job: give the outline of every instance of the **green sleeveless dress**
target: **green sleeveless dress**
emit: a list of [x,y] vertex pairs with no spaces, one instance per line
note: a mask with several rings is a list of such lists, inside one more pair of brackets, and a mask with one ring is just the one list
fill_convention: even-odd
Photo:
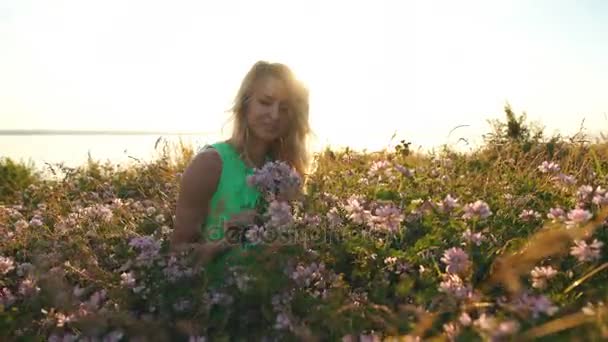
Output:
[[[234,147],[225,141],[205,146],[216,149],[222,160],[222,167],[220,179],[215,192],[211,199],[209,211],[206,221],[201,228],[205,239],[212,241],[224,239],[224,223],[234,215],[245,210],[255,209],[257,205],[263,198],[258,190],[247,185],[247,176],[253,174],[254,170],[246,165]],[[219,255],[205,267],[211,286],[221,285],[225,272],[230,266],[239,265],[246,265],[250,260],[243,259],[240,255],[243,249],[254,250],[253,245],[233,245],[230,250]]]

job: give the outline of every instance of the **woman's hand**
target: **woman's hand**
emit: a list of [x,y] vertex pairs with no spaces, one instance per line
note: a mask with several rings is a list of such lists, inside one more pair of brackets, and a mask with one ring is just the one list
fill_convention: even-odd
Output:
[[227,234],[227,229],[235,226],[240,227],[254,224],[257,213],[255,210],[246,210],[229,217],[231,218],[224,223],[224,238],[217,240],[210,240],[200,243],[192,244],[194,254],[197,261],[197,266],[203,266],[207,264],[220,254],[232,248],[232,244],[229,242],[230,238]]
[[224,224],[224,238],[217,240],[212,240],[196,243],[182,243],[174,245],[172,249],[176,252],[181,252],[191,250],[196,260],[196,266],[199,267],[205,266],[220,254],[232,248],[229,236],[226,235],[228,227],[241,227],[251,225],[255,223],[255,219],[258,215],[256,210],[251,210],[242,211],[230,217]]
[[207,241],[200,243],[187,243],[181,244],[175,247],[172,251],[179,253],[190,251],[194,254],[196,268],[206,266],[210,262],[217,256],[223,252],[231,248],[230,244],[229,244],[224,240],[220,240],[218,241]]
[[232,216],[226,221],[225,226],[227,228],[237,226],[241,227],[244,226],[249,226],[255,224],[255,219],[258,215],[257,211],[253,209],[248,209],[250,210],[245,210],[238,213]]
[[197,267],[205,266],[210,262],[217,256],[223,252],[228,250],[232,247],[224,240],[220,240],[218,241],[210,241],[201,243],[196,245],[193,252],[195,253],[196,263]]

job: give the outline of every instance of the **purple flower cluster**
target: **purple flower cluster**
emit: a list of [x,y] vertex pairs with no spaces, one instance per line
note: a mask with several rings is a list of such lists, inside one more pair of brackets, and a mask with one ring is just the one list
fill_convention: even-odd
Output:
[[469,229],[467,229],[464,233],[463,231],[462,237],[464,241],[463,245],[474,244],[477,246],[480,246],[482,242],[486,240],[485,236],[480,232],[474,233]]
[[532,287],[540,289],[546,289],[548,280],[552,279],[557,275],[557,271],[551,266],[547,266],[545,267],[536,267],[531,271],[532,283]]
[[540,219],[541,218],[541,214],[538,212],[532,209],[525,209],[520,213],[519,218],[523,220],[524,221],[529,222]]
[[262,240],[262,238],[266,236],[267,231],[265,227],[266,226],[253,225],[249,226],[245,232],[245,237],[248,242],[252,244],[259,244]]
[[446,266],[446,273],[442,275],[443,279],[439,286],[439,290],[452,296],[458,299],[462,299],[473,298],[474,294],[471,286],[466,284],[465,283],[462,277],[469,271],[472,264],[467,253],[463,250],[459,248],[454,247],[445,251],[441,259],[441,260]]
[[598,185],[595,189],[590,185],[581,185],[577,190],[576,195],[578,202],[576,207],[588,207],[592,203],[599,207],[604,206],[608,204],[608,193],[605,189]]
[[543,161],[543,162],[539,167],[538,165],[538,170],[543,173],[556,173],[560,171],[561,170],[559,165],[556,163],[555,162]]
[[484,336],[486,336],[488,340],[493,341],[499,341],[503,340],[509,336],[514,334],[519,331],[520,327],[519,323],[514,320],[507,320],[500,322],[495,317],[485,313],[484,313],[479,316],[479,318],[473,322],[473,326]]
[[92,220],[100,220],[106,223],[111,222],[113,215],[111,208],[105,205],[96,204],[96,205],[88,207],[82,209],[82,214],[83,214]]
[[174,283],[183,278],[192,277],[195,273],[195,269],[191,268],[184,265],[183,260],[179,260],[175,255],[170,256],[166,266],[164,267],[162,271],[169,281],[169,282]]
[[399,275],[405,272],[410,268],[408,264],[402,261],[398,261],[398,257],[388,257],[384,259],[384,263],[386,266],[387,271],[392,272]]
[[181,300],[176,301],[172,306],[175,311],[178,312],[184,312],[192,308],[193,303],[188,299],[179,299]]
[[383,180],[386,179],[390,180],[394,180],[395,177],[392,172],[393,166],[390,161],[383,160],[381,161],[377,161],[372,164],[368,172],[368,176],[372,178],[378,177],[379,180]]
[[127,273],[125,272],[121,273],[120,278],[121,276],[121,282],[120,282],[122,286],[125,286],[129,288],[134,288],[136,284],[136,279],[133,272],[131,271]]
[[267,216],[269,219],[266,224],[269,228],[273,228],[278,229],[290,226],[294,221],[292,210],[291,206],[287,203],[282,201],[277,201],[275,200],[270,203],[268,207]]
[[14,260],[10,257],[8,257],[0,256],[0,273],[1,275],[5,275],[11,271],[15,269],[15,267]]
[[588,210],[577,208],[572,210],[567,214],[568,221],[566,221],[566,224],[568,228],[575,227],[584,224],[592,218],[592,215]]
[[[0,277],[9,273],[15,271],[16,275],[24,278],[19,281],[19,285],[16,290],[18,295],[24,298],[33,296],[41,290],[37,285],[36,279],[30,273],[33,267],[30,263],[23,263],[15,267],[15,263],[12,258],[0,256]],[[0,288],[0,306],[7,308],[14,304],[17,298],[9,287]]]
[[598,206],[605,206],[608,202],[608,191],[600,186],[597,186],[593,194],[592,203],[593,203]]
[[364,224],[370,221],[372,217],[371,212],[363,207],[362,200],[360,197],[352,195],[347,201],[347,203],[344,208],[348,214],[348,218],[355,223],[360,224]]
[[258,188],[267,198],[269,202],[277,199],[290,200],[297,194],[301,185],[301,178],[297,172],[290,166],[286,163],[281,161],[267,162],[261,169],[255,169],[253,175],[248,176],[247,181],[249,185]]
[[442,202],[437,203],[438,207],[442,212],[447,213],[451,212],[453,210],[459,206],[458,201],[458,199],[454,198],[449,194],[441,201]]
[[18,292],[21,296],[28,297],[32,296],[36,294],[40,291],[40,288],[38,287],[35,279],[28,277],[24,279],[20,283],[19,287]]
[[460,326],[454,323],[447,323],[443,325],[443,329],[444,333],[450,342],[451,341],[456,341],[456,339],[460,333]]
[[570,254],[575,257],[581,262],[598,260],[601,256],[601,247],[603,246],[603,242],[594,239],[594,241],[590,244],[583,240],[574,240],[575,246],[571,247],[571,251]]
[[468,254],[460,248],[454,247],[445,251],[441,259],[441,260],[446,266],[446,271],[447,273],[463,275],[468,271],[471,265]]
[[74,212],[70,213],[69,213],[67,217],[60,217],[57,223],[55,224],[54,229],[57,232],[64,234],[68,232],[70,230],[78,226],[79,220],[81,219],[82,215],[78,213]]
[[277,330],[293,330],[293,325],[292,318],[293,316],[291,310],[291,302],[293,298],[293,294],[289,292],[283,292],[272,297],[272,303],[273,309],[276,314],[276,316],[274,328]]
[[556,182],[560,183],[564,186],[572,185],[576,184],[576,179],[574,176],[561,173],[557,174],[559,175],[553,177],[552,180]]
[[48,342],[74,342],[78,340],[78,336],[74,334],[68,333],[60,335],[54,333],[48,337]]
[[333,207],[327,212],[326,216],[328,220],[329,225],[331,228],[335,228],[341,226],[343,223],[342,217],[340,215],[337,208]]
[[38,214],[36,214],[30,219],[29,224],[32,227],[40,227],[44,224],[44,220],[42,216]]
[[[406,219],[402,209],[392,204],[380,205],[376,207],[373,214],[367,209],[363,206],[364,200],[359,196],[352,195],[348,200],[346,204],[343,207],[347,214],[347,218],[357,224],[366,224],[371,230],[382,231],[395,232],[399,230],[402,222]],[[341,223],[341,219],[338,214],[336,208],[332,208],[332,214],[328,213],[327,217],[334,221],[329,223],[335,226]]]
[[128,244],[138,250],[139,250],[139,254],[136,258],[135,263],[138,266],[144,266],[149,267],[159,258],[159,254],[161,247],[160,241],[156,241],[153,237],[149,236],[144,236],[142,237],[136,237],[132,239]]
[[62,334],[62,335],[55,333],[48,337],[48,342],[76,342],[74,341],[83,342],[99,342],[97,341],[106,342],[120,342],[124,335],[122,331],[118,330],[114,330],[104,335],[100,338],[98,337],[94,337],[78,336],[74,334],[68,333]]
[[[46,310],[41,310],[42,313],[47,315],[50,320],[54,321],[55,325],[60,328],[69,323],[78,321],[80,319],[97,312],[102,313],[108,309],[102,307],[107,303],[107,293],[104,289],[93,293],[86,302],[81,302],[74,313],[66,313],[55,311],[55,309],[51,309],[50,312]],[[84,336],[79,339],[79,341],[90,341],[95,340]],[[65,334],[63,338],[65,341]],[[116,339],[111,341],[117,341]],[[50,336],[49,340],[51,340]]]
[[357,307],[364,303],[368,302],[368,293],[363,290],[357,289],[349,292],[349,300]]
[[29,274],[29,273],[33,271],[34,267],[31,263],[29,263],[25,262],[27,263],[22,263],[18,266],[16,271],[18,276],[25,276]]
[[23,215],[18,211],[24,208],[17,206],[15,206],[9,207],[2,205],[0,205],[0,217],[5,215],[14,220],[22,219]]
[[464,206],[464,213],[462,218],[467,220],[476,218],[479,219],[484,219],[493,214],[486,202],[478,200],[473,203],[469,203]]
[[543,295],[539,295],[535,296],[527,293],[523,293],[512,302],[513,307],[520,312],[526,314],[532,315],[533,318],[537,318],[541,314],[545,314],[551,316],[559,310],[547,297]]
[[413,178],[416,170],[407,168],[401,165],[395,165],[395,169],[406,177],[409,178]]
[[246,273],[245,269],[237,266],[231,266],[228,271],[228,275],[226,279],[226,284],[230,286],[231,285],[235,285],[239,291],[246,291],[250,285],[251,282],[256,279],[250,275]]
[[321,216],[320,216],[316,214],[305,213],[303,217],[301,218],[300,223],[303,227],[317,228],[322,222]]
[[600,301],[595,304],[591,302],[588,302],[581,310],[584,314],[590,316],[594,316],[603,311],[605,305],[603,301]]
[[593,192],[593,187],[589,185],[582,185],[577,189],[577,193],[576,194],[579,200],[582,201],[587,201],[591,196]]
[[557,207],[555,208],[551,208],[548,214],[547,213],[547,218],[551,219],[553,223],[562,222],[564,222],[566,218],[566,214],[564,210],[561,208]]
[[338,203],[339,199],[336,195],[327,192],[323,192],[319,194],[319,196],[321,201],[334,205]]
[[401,209],[395,206],[391,205],[386,205],[380,207],[375,210],[375,216],[372,217],[371,221],[371,227],[375,230],[395,232],[399,230],[400,226],[404,219],[404,216]]
[[0,305],[6,308],[10,307],[16,300],[16,298],[9,289],[5,287],[5,288],[0,289]]
[[222,292],[218,290],[211,290],[211,291],[208,296],[208,300],[210,304],[215,305],[227,306],[231,305],[234,301],[234,298],[230,295],[226,293]]
[[456,274],[447,273],[442,275],[443,279],[439,286],[439,291],[447,294],[457,299],[462,299],[471,298],[473,294],[472,286],[468,285],[465,285],[464,281]]
[[318,297],[325,298],[329,294],[329,290],[333,285],[334,282],[338,277],[333,271],[326,269],[323,263],[318,264],[314,262],[308,265],[298,264],[295,269],[291,274],[290,277],[296,284],[299,288],[303,289],[312,296],[318,298]]
[[377,175],[380,171],[383,171],[391,167],[392,165],[389,161],[385,160],[380,160],[382,161],[377,161],[373,162],[368,172],[368,176],[372,177]]
[[79,308],[77,312],[77,317],[83,317],[100,310],[104,303],[107,299],[107,290],[101,290],[93,293],[90,297],[88,301],[79,304]]
[[602,188],[603,193],[601,194],[598,193],[596,189],[596,194],[593,196],[592,203],[600,207],[608,205],[608,192],[607,192],[603,189]]

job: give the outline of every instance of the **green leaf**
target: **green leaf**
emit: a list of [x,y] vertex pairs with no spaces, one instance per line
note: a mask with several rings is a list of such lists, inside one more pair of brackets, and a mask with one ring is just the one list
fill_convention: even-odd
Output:
[[411,291],[415,283],[414,279],[409,277],[402,279],[397,285],[395,289],[395,294],[399,297],[403,298],[410,294]]

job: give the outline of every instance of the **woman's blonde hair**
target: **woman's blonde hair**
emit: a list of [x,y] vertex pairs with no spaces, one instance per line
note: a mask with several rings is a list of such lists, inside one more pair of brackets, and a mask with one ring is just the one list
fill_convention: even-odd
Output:
[[264,61],[258,61],[252,67],[244,78],[235,98],[234,104],[231,110],[234,122],[231,141],[247,154],[246,148],[249,132],[245,115],[247,103],[251,97],[254,85],[260,80],[269,76],[274,77],[282,81],[287,89],[290,120],[287,134],[279,139],[271,147],[271,155],[274,159],[283,161],[294,167],[299,174],[304,177],[309,166],[308,137],[311,131],[309,123],[309,92],[303,83],[296,79],[295,75],[286,65],[279,63],[271,63]]

